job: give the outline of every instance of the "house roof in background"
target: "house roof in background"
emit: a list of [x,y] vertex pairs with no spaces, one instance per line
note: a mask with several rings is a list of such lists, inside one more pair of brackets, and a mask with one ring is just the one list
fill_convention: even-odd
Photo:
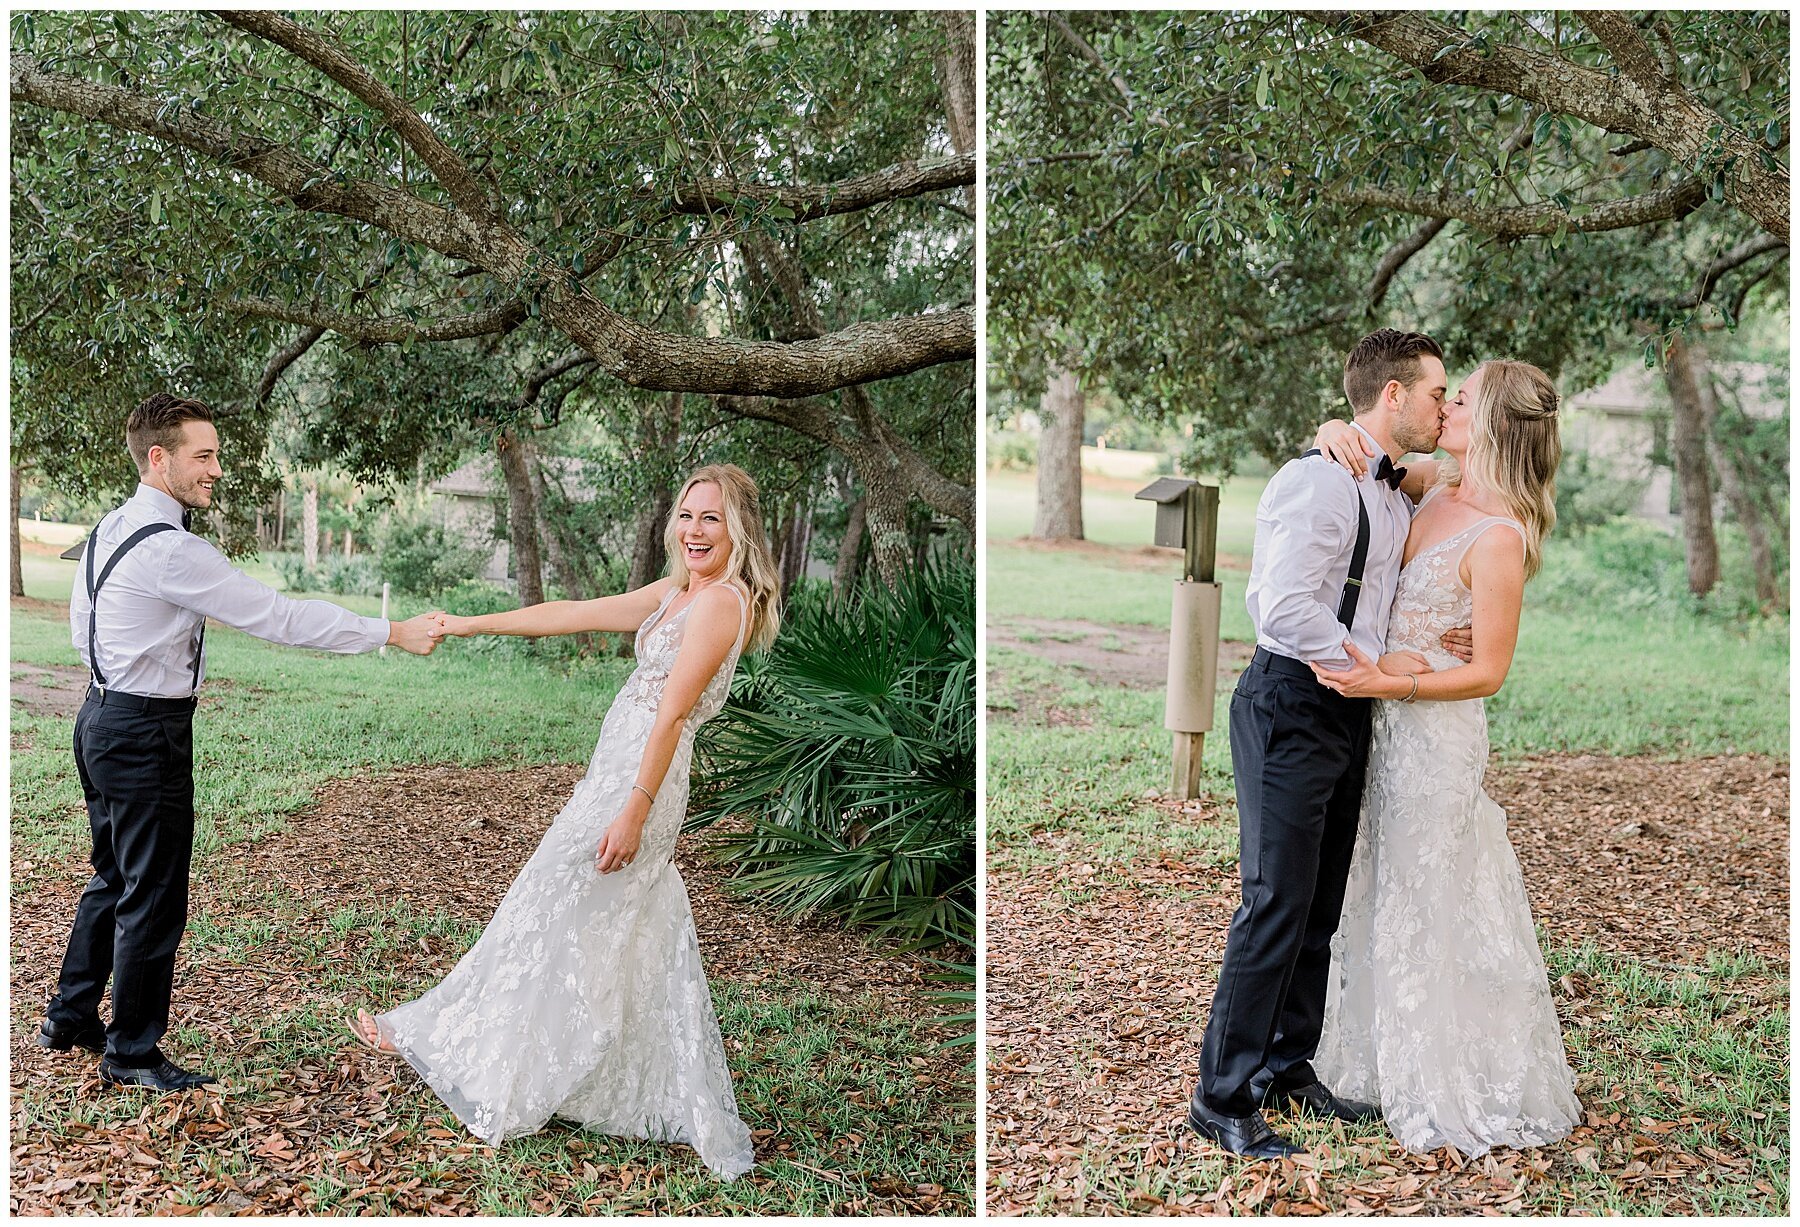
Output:
[[[1568,397],[1568,409],[1595,411],[1611,415],[1634,416],[1668,405],[1660,372],[1634,363],[1617,368],[1604,383]],[[1766,364],[1743,362],[1718,362],[1710,365],[1723,382],[1736,387],[1745,412],[1752,418],[1768,420],[1779,417],[1786,409],[1786,382],[1779,368]]]
[[[494,499],[499,497],[500,480],[495,471],[497,461],[491,456],[482,456],[461,466],[430,485],[429,490],[434,493],[452,496]],[[568,490],[571,497],[579,501],[589,501],[592,497],[589,463],[577,457],[540,454],[537,458],[539,463],[549,469]]]

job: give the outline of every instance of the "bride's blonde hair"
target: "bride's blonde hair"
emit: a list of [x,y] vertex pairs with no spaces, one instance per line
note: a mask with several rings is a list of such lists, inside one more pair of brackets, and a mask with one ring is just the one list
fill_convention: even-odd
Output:
[[1554,478],[1562,453],[1558,427],[1559,394],[1548,376],[1532,364],[1508,360],[1490,360],[1477,368],[1482,378],[1471,413],[1470,440],[1463,467],[1451,458],[1439,468],[1442,482],[1455,488],[1467,480],[1496,495],[1525,529],[1525,571],[1528,580],[1541,569],[1541,544],[1556,522]]
[[683,501],[695,484],[714,483],[720,491],[724,522],[733,547],[722,579],[740,581],[748,592],[749,626],[744,650],[760,650],[775,640],[780,624],[781,585],[778,570],[766,543],[756,483],[741,467],[731,464],[716,464],[696,469],[685,481],[676,495],[665,528],[665,550],[671,560],[670,575],[680,589],[688,586],[690,575],[679,542],[679,517]]

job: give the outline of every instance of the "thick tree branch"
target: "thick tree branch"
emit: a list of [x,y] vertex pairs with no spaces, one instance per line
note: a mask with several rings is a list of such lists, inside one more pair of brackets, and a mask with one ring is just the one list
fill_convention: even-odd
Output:
[[1380,187],[1353,187],[1329,190],[1327,198],[1346,205],[1372,207],[1434,218],[1460,220],[1473,228],[1503,239],[1549,234],[1565,229],[1587,232],[1600,232],[1633,227],[1660,220],[1677,220],[1696,210],[1706,199],[1706,184],[1691,178],[1664,188],[1624,199],[1594,203],[1580,217],[1552,202],[1512,207],[1483,207],[1463,197],[1426,196]]
[[593,364],[594,360],[590,354],[577,352],[562,357],[542,367],[528,375],[525,381],[520,402],[521,407],[527,407],[537,402],[545,386],[553,380],[569,371]]
[[226,303],[227,308],[246,314],[329,330],[364,344],[394,344],[409,340],[425,342],[459,340],[500,332],[528,315],[524,304],[512,304],[447,320],[421,323],[402,317],[367,317],[320,306],[303,306],[254,297],[245,297]]
[[340,215],[367,223],[452,256],[475,261],[482,241],[473,225],[450,210],[427,203],[403,191],[371,182],[339,178],[281,145],[237,131],[190,106],[144,96],[133,91],[43,69],[35,56],[14,54],[10,66],[12,103],[47,107],[180,145],[272,188],[302,210]]
[[1606,48],[1622,71],[1646,91],[1654,93],[1668,88],[1671,84],[1655,54],[1627,13],[1612,11],[1584,11],[1578,14],[1579,18]]
[[[10,62],[13,103],[44,106],[179,144],[277,189],[301,209],[348,216],[487,270],[504,284],[539,301],[543,320],[592,353],[601,370],[633,386],[656,390],[799,397],[904,374],[944,362],[974,358],[974,311],[967,306],[895,319],[861,323],[828,335],[789,344],[672,334],[641,325],[584,294],[578,279],[539,253],[506,226],[482,226],[463,214],[374,183],[328,178],[320,168],[279,145],[247,136],[193,109],[44,69],[34,57],[17,55]],[[324,326],[366,341],[454,339],[499,331],[525,317],[523,305],[425,327],[393,319],[371,321],[343,313],[250,299],[238,304],[239,309],[308,326]],[[972,177],[974,160],[968,157],[954,174]],[[932,164],[941,172],[959,159]]]
[[676,186],[670,207],[673,213],[690,214],[730,213],[739,199],[784,206],[794,212],[796,222],[862,210],[893,200],[945,189],[969,186],[975,182],[975,155],[965,154],[942,159],[904,162],[867,174],[829,184],[780,187],[720,178],[699,180]]
[[375,111],[422,158],[458,208],[487,224],[498,220],[498,215],[479,181],[463,161],[436,134],[423,119],[345,50],[335,39],[302,26],[278,14],[269,11],[223,10],[214,13],[223,21],[285,49],[336,82]]
[[1467,86],[1512,95],[1551,111],[1572,115],[1604,130],[1645,139],[1700,179],[1723,173],[1725,199],[1783,241],[1789,236],[1789,172],[1754,136],[1726,122],[1657,70],[1662,85],[1650,88],[1629,72],[1619,78],[1546,52],[1507,44],[1477,45],[1465,30],[1421,13],[1322,11],[1301,13],[1305,19],[1385,51],[1434,84]]

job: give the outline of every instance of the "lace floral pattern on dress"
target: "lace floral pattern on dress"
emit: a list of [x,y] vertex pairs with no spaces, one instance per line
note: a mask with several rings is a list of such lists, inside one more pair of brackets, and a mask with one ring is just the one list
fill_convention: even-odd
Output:
[[671,858],[686,811],[694,729],[722,709],[748,625],[744,596],[736,587],[743,622],[737,641],[695,705],[644,827],[638,854],[630,866],[603,876],[595,867],[596,846],[630,794],[692,603],[663,620],[672,591],[637,631],[638,664],[608,710],[587,772],[510,888],[480,938],[442,982],[416,1000],[379,1016],[382,1032],[474,1135],[490,1144],[537,1131],[553,1116],[611,1135],[689,1143],[715,1174],[731,1179],[749,1170],[754,1159],[749,1131],[740,1119],[684,884]]
[[[1378,1102],[1395,1137],[1415,1153],[1448,1145],[1471,1157],[1496,1146],[1535,1147],[1568,1135],[1581,1117],[1518,862],[1506,833],[1506,813],[1482,790],[1489,745],[1482,699],[1449,702],[1377,702],[1363,808],[1341,920],[1335,937],[1323,1035],[1313,1066],[1328,1086],[1344,1096]],[[1461,665],[1439,643],[1443,632],[1470,623],[1473,597],[1458,575],[1465,550],[1488,528],[1517,523],[1492,516],[1427,548],[1402,569],[1386,648],[1421,653],[1438,673]]]

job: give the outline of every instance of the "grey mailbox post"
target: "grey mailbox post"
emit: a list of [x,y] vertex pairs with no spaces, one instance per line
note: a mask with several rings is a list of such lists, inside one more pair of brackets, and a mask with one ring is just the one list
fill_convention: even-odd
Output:
[[1137,492],[1136,498],[1157,503],[1154,544],[1184,550],[1183,574],[1174,587],[1164,726],[1174,733],[1173,794],[1187,800],[1198,795],[1205,733],[1212,729],[1216,692],[1222,586],[1214,580],[1219,496],[1219,487],[1186,478],[1166,477]]

